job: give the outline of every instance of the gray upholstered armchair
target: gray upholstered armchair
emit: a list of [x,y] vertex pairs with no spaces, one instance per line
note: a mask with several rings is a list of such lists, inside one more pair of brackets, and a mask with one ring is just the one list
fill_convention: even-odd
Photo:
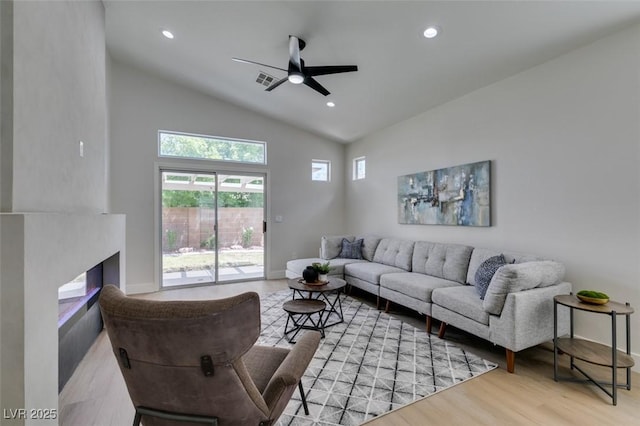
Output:
[[300,380],[319,344],[320,334],[316,332],[307,332],[291,350],[283,348],[253,346],[260,333],[260,307],[258,294],[251,292],[224,299],[204,301],[151,301],[126,297],[116,286],[104,286],[100,298],[100,306],[107,331],[136,412],[135,425],[142,421],[145,426],[162,425],[186,425],[196,423],[225,426],[271,425],[281,414],[296,388],[300,390],[304,408],[307,413],[305,396]]

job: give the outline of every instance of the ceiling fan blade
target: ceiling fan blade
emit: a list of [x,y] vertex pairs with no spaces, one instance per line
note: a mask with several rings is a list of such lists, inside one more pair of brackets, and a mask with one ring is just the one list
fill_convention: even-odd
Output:
[[302,71],[302,68],[300,54],[300,40],[295,36],[290,35],[289,44],[290,64],[296,66],[298,71]]
[[233,57],[232,60],[237,62],[249,64],[252,64],[266,67],[279,70],[286,72],[288,72],[288,70],[281,68],[257,62],[239,58],[238,58]]
[[271,91],[287,81],[288,81],[288,77],[286,77],[274,83],[264,90],[267,91]]
[[314,79],[312,77],[308,77],[304,79],[304,84],[313,89],[326,96],[330,94],[330,92]]
[[357,71],[358,67],[355,65],[339,65],[335,66],[309,66],[305,67],[305,74],[309,76],[314,76],[331,74]]

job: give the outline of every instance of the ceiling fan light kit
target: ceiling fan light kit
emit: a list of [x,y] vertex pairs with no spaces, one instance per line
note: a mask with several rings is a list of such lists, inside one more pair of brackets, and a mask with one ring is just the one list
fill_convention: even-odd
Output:
[[301,73],[293,72],[288,75],[288,80],[293,84],[300,84],[304,82],[305,77]]
[[358,70],[356,65],[309,66],[305,65],[304,61],[300,56],[300,52],[306,45],[305,41],[295,36],[289,35],[289,61],[288,68],[285,69],[240,58],[232,58],[234,61],[262,66],[287,72],[287,77],[277,81],[264,90],[271,91],[288,81],[293,84],[304,84],[325,96],[327,96],[331,93],[312,77],[323,75],[350,72],[354,72]]

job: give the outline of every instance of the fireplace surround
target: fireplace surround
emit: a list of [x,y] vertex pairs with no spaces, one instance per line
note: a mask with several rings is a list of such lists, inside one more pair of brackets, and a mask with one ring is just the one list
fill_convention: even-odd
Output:
[[[7,409],[58,409],[59,372],[57,365],[59,347],[58,324],[58,290],[59,286],[107,259],[117,256],[119,264],[118,279],[121,289],[126,292],[126,284],[124,279],[125,263],[125,216],[117,214],[18,213],[2,213],[0,217],[0,336],[0,406]],[[58,424],[55,420],[42,420],[37,424]]]

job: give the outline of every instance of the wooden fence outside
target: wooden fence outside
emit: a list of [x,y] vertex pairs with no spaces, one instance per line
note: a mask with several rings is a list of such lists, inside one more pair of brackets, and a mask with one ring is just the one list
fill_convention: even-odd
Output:
[[[168,208],[164,207],[163,212],[163,247],[166,252],[171,252],[183,249],[195,250],[210,249],[214,247],[214,236],[215,210],[210,208],[186,207],[178,207]],[[238,246],[246,247],[263,246],[263,235],[262,230],[264,209],[260,208],[237,208],[219,208],[218,248]]]

